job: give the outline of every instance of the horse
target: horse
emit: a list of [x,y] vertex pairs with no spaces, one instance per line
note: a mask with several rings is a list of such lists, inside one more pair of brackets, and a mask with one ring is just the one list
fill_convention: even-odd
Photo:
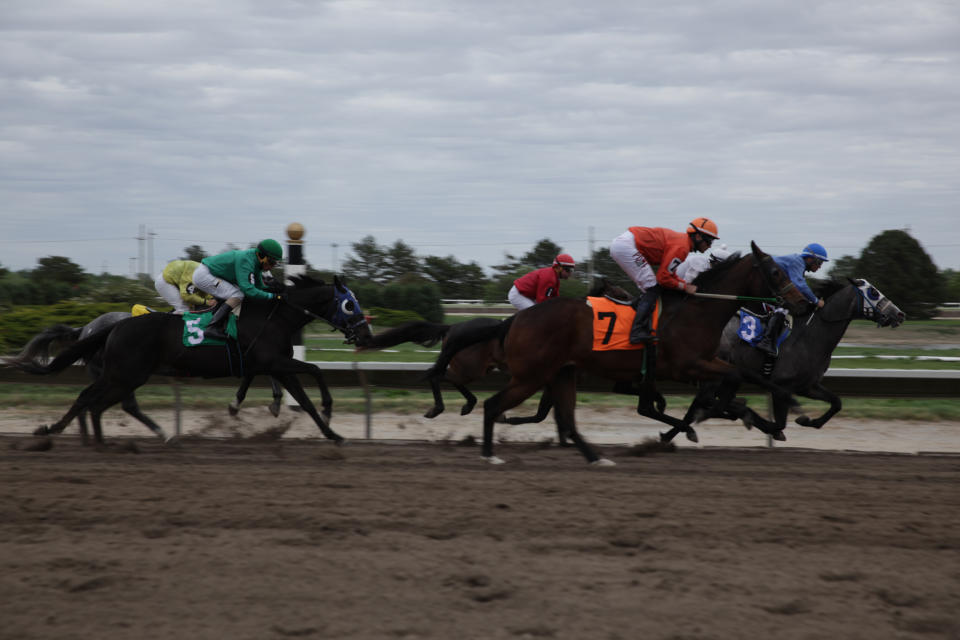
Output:
[[664,291],[654,368],[644,376],[648,347],[642,350],[593,351],[593,309],[582,301],[568,298],[551,299],[519,312],[498,326],[450,341],[431,370],[430,375],[442,375],[450,359],[465,347],[493,338],[502,339],[506,365],[511,377],[506,387],[484,402],[482,458],[493,464],[504,463],[493,451],[493,427],[495,418],[545,387],[552,398],[558,429],[569,437],[590,464],[613,465],[611,461],[601,458],[577,431],[574,417],[577,371],[582,370],[625,383],[643,380],[637,410],[642,415],[685,429],[691,429],[692,415],[682,421],[665,414],[662,396],[654,389],[654,377],[690,382],[747,378],[762,384],[758,377],[743,373],[715,356],[726,320],[737,311],[740,296],[759,297],[774,294],[792,312],[798,315],[808,309],[809,304],[771,257],[752,242],[750,255],[741,257],[738,252],[698,276],[694,282],[701,293],[715,292],[713,296],[688,296],[680,291]]
[[[826,280],[820,293],[825,302],[824,307],[815,311],[804,321],[797,321],[780,346],[778,355],[774,358],[754,347],[740,337],[740,319],[736,316],[729,321],[722,334],[718,356],[740,369],[761,373],[781,391],[772,391],[773,421],[778,431],[784,430],[793,394],[827,402],[830,408],[816,419],[802,414],[794,421],[801,426],[819,429],[843,408],[840,398],[824,386],[822,382],[831,360],[831,356],[853,319],[860,318],[875,321],[878,327],[897,327],[905,321],[905,314],[891,301],[864,279]],[[695,405],[702,404],[702,397],[694,400],[691,409],[698,413],[695,423],[713,417],[736,419],[736,415],[716,415]],[[678,433],[674,428],[661,436],[661,440],[668,441]],[[749,335],[752,331],[748,324],[745,332]]]
[[[65,346],[77,342],[132,316],[130,312],[115,311],[103,313],[81,327],[74,327],[64,324],[58,324],[50,326],[32,338],[17,355],[6,360],[7,364],[31,361],[42,363],[50,359],[50,350],[54,345]],[[170,442],[174,436],[169,435],[160,427],[145,417],[140,410],[134,394],[122,400],[122,409],[148,427],[165,442]],[[228,407],[229,415],[236,416],[254,376],[244,376],[234,400]],[[95,381],[102,371],[103,365],[101,352],[96,352],[86,360],[86,370],[91,381]],[[278,417],[282,399],[282,391],[278,382],[270,377],[273,394],[273,401],[269,407],[271,414]],[[86,420],[86,412],[81,412],[77,417],[83,444],[88,444],[88,432]]]
[[[458,352],[442,375],[428,377],[435,404],[423,415],[430,420],[444,412],[445,406],[440,389],[440,382],[445,381],[453,385],[463,396],[466,402],[461,408],[460,415],[470,414],[477,403],[477,398],[466,386],[498,369],[503,369],[505,361],[502,345],[497,338],[469,346]],[[413,342],[429,348],[442,340],[444,345],[462,335],[467,335],[478,330],[487,330],[502,324],[503,320],[491,318],[474,318],[461,323],[445,324],[417,321],[405,323],[397,327],[374,335],[365,349],[382,349],[406,342]],[[587,295],[591,297],[606,296],[625,303],[630,301],[630,295],[623,289],[602,277],[597,279]],[[512,417],[498,416],[497,422],[514,425],[540,422],[544,420],[553,406],[548,393],[543,393],[536,415],[527,417]]]
[[[347,343],[362,346],[371,338],[370,330],[360,306],[354,295],[337,276],[331,285],[300,274],[292,278],[292,286],[274,300],[247,298],[241,308],[237,341],[230,341],[225,345],[184,346],[185,324],[183,317],[172,314],[150,313],[126,319],[70,346],[46,365],[29,362],[13,363],[20,370],[43,375],[58,373],[80,358],[88,358],[102,349],[103,369],[97,380],[83,390],[66,414],[50,427],[40,427],[35,433],[39,435],[58,433],[75,417],[84,411],[90,411],[96,442],[102,443],[101,415],[109,407],[129,396],[156,372],[161,371],[180,376],[215,377],[269,375],[277,379],[314,421],[325,437],[341,444],[344,439],[329,427],[333,401],[319,368],[315,365],[294,359],[292,341],[297,331],[313,319],[323,319],[344,334]],[[312,375],[322,393],[322,412],[318,413],[297,378],[299,374]],[[201,328],[190,327],[190,337],[199,342],[203,337]],[[141,414],[141,420],[149,427],[153,421]]]

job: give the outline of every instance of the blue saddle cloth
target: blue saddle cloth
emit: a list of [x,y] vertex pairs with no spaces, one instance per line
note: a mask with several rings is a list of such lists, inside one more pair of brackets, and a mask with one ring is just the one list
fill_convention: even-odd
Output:
[[[737,334],[739,338],[750,345],[755,347],[759,341],[763,338],[767,330],[767,322],[770,316],[760,316],[748,310],[740,308],[739,313],[739,323]],[[780,346],[790,334],[790,329],[787,325],[776,341],[776,347],[779,348]]]

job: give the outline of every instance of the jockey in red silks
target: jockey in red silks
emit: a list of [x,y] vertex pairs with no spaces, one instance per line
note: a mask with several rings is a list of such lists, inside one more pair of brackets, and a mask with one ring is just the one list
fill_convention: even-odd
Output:
[[559,294],[560,280],[569,278],[575,266],[573,258],[567,254],[559,254],[555,259],[551,267],[541,268],[526,274],[515,281],[508,294],[508,301],[518,310],[522,310]]
[[[644,342],[652,337],[649,323],[651,312],[656,303],[661,287],[681,290],[690,293],[696,293],[696,287],[678,277],[676,271],[691,251],[707,252],[714,240],[719,238],[717,224],[706,217],[698,217],[690,223],[685,233],[663,228],[633,227],[613,240],[610,247],[611,256],[643,293],[636,303],[636,315],[631,331],[630,342],[634,344]],[[656,274],[651,265],[659,265]]]

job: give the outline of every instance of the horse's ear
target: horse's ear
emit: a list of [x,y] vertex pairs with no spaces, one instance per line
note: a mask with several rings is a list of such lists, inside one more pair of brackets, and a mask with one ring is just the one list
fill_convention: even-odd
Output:
[[755,241],[751,241],[751,248],[752,252],[755,257],[760,258],[764,257],[766,254],[756,245]]
[[341,293],[345,291],[346,287],[342,279],[338,275],[334,275],[333,283],[337,290],[341,292]]

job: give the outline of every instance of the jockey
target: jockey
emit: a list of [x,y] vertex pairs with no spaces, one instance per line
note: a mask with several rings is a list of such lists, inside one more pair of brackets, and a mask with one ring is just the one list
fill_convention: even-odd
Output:
[[[810,302],[820,308],[824,307],[824,300],[817,297],[807,284],[804,275],[806,271],[815,272],[819,270],[824,262],[828,261],[827,251],[823,246],[817,243],[810,243],[799,254],[790,254],[773,258],[777,265],[785,272],[796,287]],[[787,310],[779,306],[774,311],[763,336],[756,347],[771,355],[777,355],[776,341],[783,329],[786,319]]]
[[[662,228],[632,227],[611,242],[610,255],[643,293],[636,303],[636,316],[631,331],[630,342],[636,344],[651,339],[650,315],[655,305],[661,286],[691,293],[696,293],[696,286],[677,276],[676,271],[691,251],[706,252],[718,235],[716,222],[704,217],[698,217],[691,222],[684,233]],[[655,274],[651,265],[660,265]]]
[[205,337],[226,340],[225,326],[228,314],[239,306],[245,296],[261,299],[276,299],[279,295],[265,290],[262,273],[275,267],[283,258],[281,245],[274,239],[265,239],[254,248],[230,251],[218,255],[205,258],[193,273],[193,283],[201,290],[226,303],[217,308],[212,319],[204,331]]
[[190,260],[174,260],[167,264],[160,275],[155,279],[155,287],[159,295],[174,308],[173,314],[180,315],[190,311],[190,307],[199,307],[207,304],[208,300],[196,287],[192,280],[193,274],[200,263]]
[[551,267],[541,268],[526,274],[515,281],[508,294],[508,301],[518,310],[522,310],[547,299],[559,296],[560,280],[569,278],[575,266],[573,258],[567,254],[559,254],[555,259]]

